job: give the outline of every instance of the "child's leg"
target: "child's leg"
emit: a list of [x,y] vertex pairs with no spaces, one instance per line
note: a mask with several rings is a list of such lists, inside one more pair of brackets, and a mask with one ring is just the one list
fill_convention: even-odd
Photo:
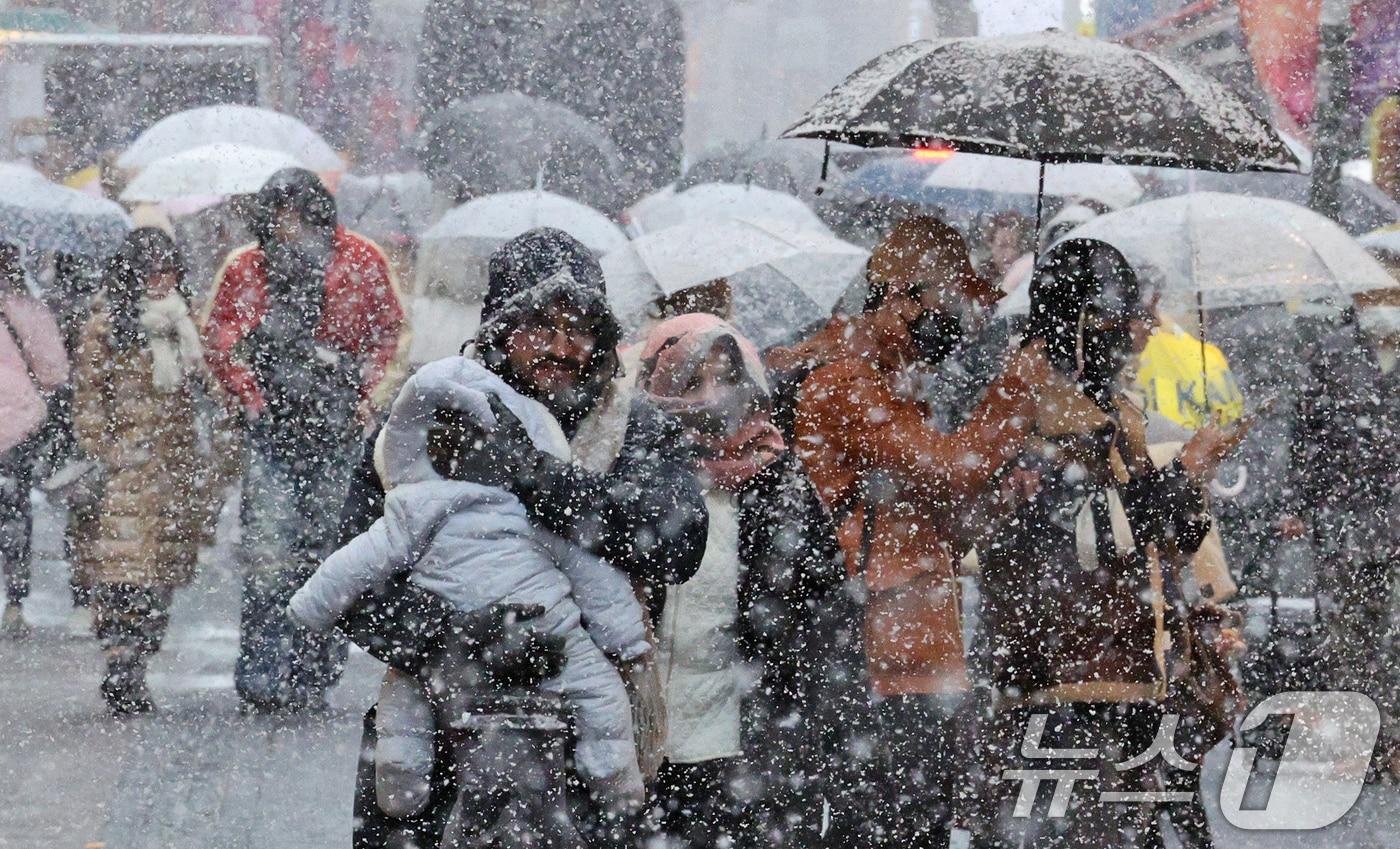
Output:
[[429,799],[434,753],[433,739],[435,727],[431,704],[421,684],[409,674],[388,668],[380,692],[376,713],[377,744],[375,754],[377,803],[385,813],[398,818],[412,816],[422,811]]
[[560,676],[550,683],[558,688],[575,715],[577,730],[575,765],[596,800],[605,805],[620,810],[630,810],[641,804],[644,790],[636,753],[630,703],[626,689],[617,670],[589,638],[570,639],[567,660]]

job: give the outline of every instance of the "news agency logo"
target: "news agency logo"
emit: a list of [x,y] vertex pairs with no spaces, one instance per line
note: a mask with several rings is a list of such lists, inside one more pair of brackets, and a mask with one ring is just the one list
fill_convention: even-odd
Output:
[[[1371,698],[1353,691],[1286,692],[1270,697],[1252,709],[1240,724],[1241,735],[1263,728],[1268,722],[1283,726],[1283,748],[1275,764],[1266,765],[1256,746],[1233,749],[1221,786],[1220,809],[1229,824],[1244,830],[1308,831],[1328,827],[1348,812],[1359,798],[1380,728],[1380,712]],[[1098,782],[1101,753],[1094,749],[1045,747],[1042,742],[1049,717],[1045,714],[1030,715],[1020,753],[1026,761],[1082,760],[1086,768],[1006,769],[1001,780],[1021,782],[1012,816],[1030,817],[1042,784],[1053,785],[1048,813],[1052,819],[1066,816],[1076,786]],[[1120,772],[1139,768],[1158,760],[1174,769],[1189,772],[1200,768],[1176,751],[1174,742],[1180,717],[1166,713],[1151,744],[1141,752],[1111,767]],[[1100,804],[1179,804],[1193,801],[1192,791],[1104,791],[1097,796]]]

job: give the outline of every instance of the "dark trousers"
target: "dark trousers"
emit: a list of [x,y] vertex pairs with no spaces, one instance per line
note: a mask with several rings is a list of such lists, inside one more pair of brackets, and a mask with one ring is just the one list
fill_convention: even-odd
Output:
[[91,597],[96,635],[105,650],[126,650],[143,659],[159,650],[167,633],[174,588],[169,586],[143,586],[119,583],[98,583],[92,590]]
[[744,804],[739,795],[747,784],[741,772],[741,759],[723,758],[703,762],[682,764],[665,761],[660,767],[655,783],[655,804],[660,813],[659,823],[661,832],[679,842],[681,846],[702,849],[723,845],[722,841],[742,847],[750,845],[743,834]]
[[29,595],[31,566],[32,516],[31,492],[32,480],[32,467],[27,453],[17,448],[12,450],[4,459],[0,459],[0,563],[3,567],[6,600],[11,603],[20,603]]
[[960,694],[951,696],[909,695],[888,697],[875,704],[886,762],[884,779],[886,786],[880,814],[884,846],[901,849],[946,849],[949,843],[955,800],[963,782],[958,729],[963,698]]

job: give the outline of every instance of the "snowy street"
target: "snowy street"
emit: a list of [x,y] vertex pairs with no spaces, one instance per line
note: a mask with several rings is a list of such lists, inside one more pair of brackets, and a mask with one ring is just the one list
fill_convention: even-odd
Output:
[[[8,804],[0,807],[0,849],[158,849],[184,847],[271,849],[350,845],[352,771],[361,717],[375,696],[380,664],[354,650],[341,684],[332,692],[328,714],[282,718],[240,715],[231,671],[237,647],[237,587],[227,542],[204,552],[199,579],[177,597],[168,643],[151,665],[150,683],[159,708],[154,716],[115,720],[104,709],[96,687],[101,675],[101,659],[92,637],[75,635],[66,623],[69,613],[65,566],[57,556],[58,538],[51,510],[39,509],[36,516],[35,637],[25,642],[0,644],[0,780],[7,789]],[[1221,818],[1214,798],[1228,753],[1219,749],[1208,762],[1207,801],[1220,846],[1226,849],[1388,849],[1400,844],[1400,792],[1393,786],[1367,788],[1353,813],[1322,833],[1246,832],[1233,829]],[[231,513],[226,508],[220,540],[229,536]]]
[[343,683],[333,693],[328,714],[284,719],[240,716],[231,672],[237,645],[237,583],[230,568],[228,545],[205,551],[198,580],[178,595],[168,642],[152,664],[150,682],[160,708],[153,716],[114,721],[104,708],[97,686],[103,672],[100,653],[92,636],[74,636],[64,626],[69,613],[65,567],[55,556],[58,541],[51,511],[40,509],[36,521],[35,589],[32,606],[36,632],[27,642],[0,642],[0,784],[6,788],[6,804],[0,807],[0,847],[7,849],[107,847],[117,849],[349,846],[353,767],[362,713],[373,699],[379,664],[358,651],[352,655]]

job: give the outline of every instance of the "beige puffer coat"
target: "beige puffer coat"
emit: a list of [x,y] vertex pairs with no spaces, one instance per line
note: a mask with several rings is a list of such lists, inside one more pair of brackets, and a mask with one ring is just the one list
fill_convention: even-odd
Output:
[[106,303],[99,300],[83,331],[75,358],[74,420],[79,444],[106,472],[93,535],[80,543],[77,556],[92,581],[150,586],[179,586],[193,578],[198,547],[212,536],[213,526],[205,463],[198,449],[194,398],[203,379],[202,365],[175,390],[161,393],[153,384],[153,356],[149,346],[141,343],[119,353],[112,349],[110,320]]

